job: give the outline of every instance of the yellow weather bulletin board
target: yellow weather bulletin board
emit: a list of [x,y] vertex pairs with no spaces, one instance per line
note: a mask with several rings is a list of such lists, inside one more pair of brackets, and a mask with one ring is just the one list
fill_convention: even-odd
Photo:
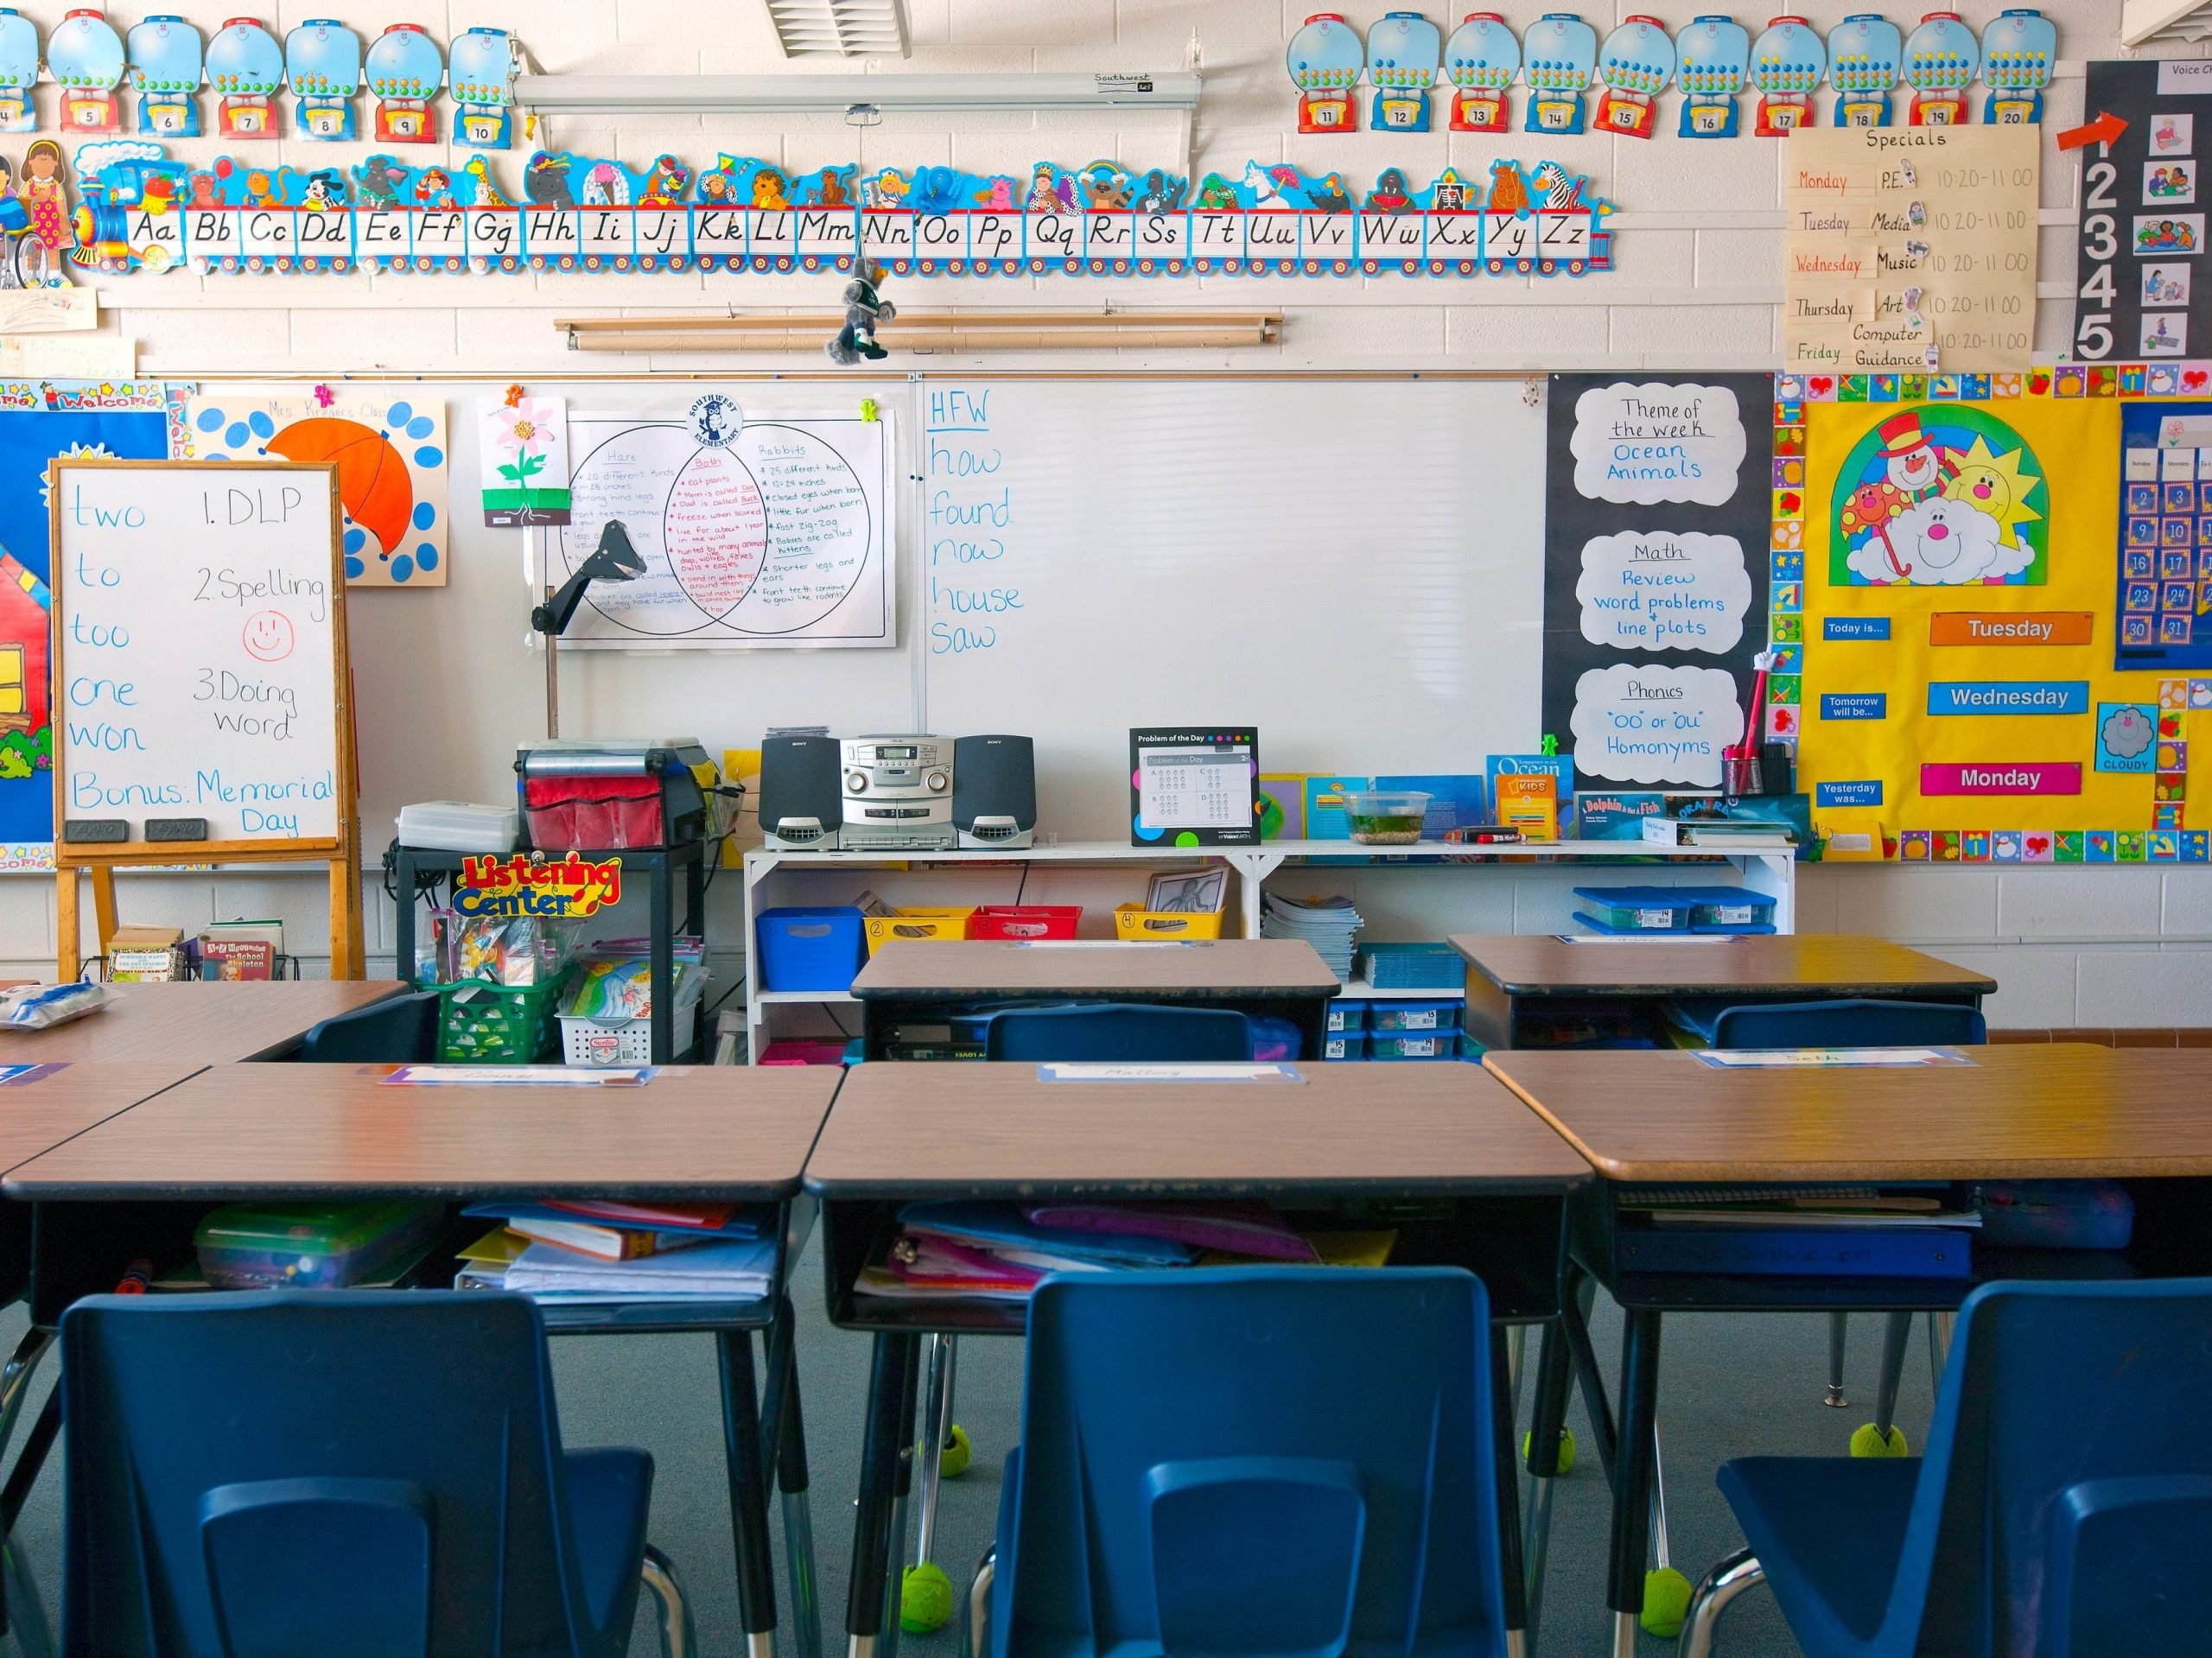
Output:
[[2139,367],[2039,370],[2024,376],[1788,377],[1777,382],[1776,635],[1786,670],[1770,729],[1799,739],[1799,775],[1827,858],[1994,862],[2204,861],[2207,833],[2187,825],[2189,708],[2212,707],[2212,678],[2187,677],[2212,641],[2212,447],[2195,448],[2196,421],[2164,422],[2167,453],[2155,454],[2161,422]]

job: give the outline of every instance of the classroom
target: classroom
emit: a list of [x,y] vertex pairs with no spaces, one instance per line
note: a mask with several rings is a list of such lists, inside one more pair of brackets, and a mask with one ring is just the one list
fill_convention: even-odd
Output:
[[25,0],[0,15],[0,1636],[23,1657],[419,1658],[432,1652],[905,1658],[2199,1654],[2212,1521],[2212,806],[2191,802],[2192,740],[2212,717],[2212,297],[2194,118],[2212,136],[2212,0],[2064,0],[1939,10],[1522,11],[1306,0],[494,0],[149,10]]

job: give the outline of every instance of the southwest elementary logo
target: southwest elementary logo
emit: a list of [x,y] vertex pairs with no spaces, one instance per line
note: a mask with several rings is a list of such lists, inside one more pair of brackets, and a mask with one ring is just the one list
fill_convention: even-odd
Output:
[[741,408],[735,400],[720,393],[709,393],[696,399],[689,410],[689,425],[694,439],[704,448],[727,448],[738,435],[743,423]]

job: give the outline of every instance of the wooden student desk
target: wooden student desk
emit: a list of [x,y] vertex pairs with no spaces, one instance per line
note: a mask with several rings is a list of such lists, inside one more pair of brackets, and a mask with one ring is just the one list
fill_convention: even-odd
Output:
[[326,1019],[399,994],[407,988],[397,981],[304,981],[118,982],[106,986],[110,1002],[96,1013],[43,1031],[0,1030],[0,1064],[71,1060],[189,1062],[194,1065],[281,1058],[296,1048],[308,1029]]
[[[1492,1052],[1484,1062],[1604,1176],[1571,1204],[1568,1281],[1558,1339],[1548,1330],[1539,1368],[1530,1471],[1547,1477],[1566,1399],[1570,1345],[1604,1452],[1610,1440],[1604,1394],[1574,1292],[1583,1274],[1603,1284],[1625,1312],[1619,1425],[1611,1451],[1613,1509],[1607,1604],[1616,1613],[1615,1652],[1633,1653],[1645,1573],[1661,1314],[1672,1311],[1950,1310],[1980,1283],[2003,1279],[2144,1277],[2212,1271],[2212,1242],[2201,1221],[2212,1165],[2212,1052],[2063,1045],[1968,1047],[1969,1065],[1815,1070],[1715,1069],[1687,1052]],[[1998,1248],[1973,1242],[1971,1277],[1948,1280],[1660,1274],[1633,1271],[1617,1184],[1864,1183],[2045,1178],[2131,1178],[2138,1212],[2131,1247],[2117,1253]]]
[[[801,1652],[819,1653],[787,1274],[810,1228],[814,1204],[800,1192],[800,1172],[840,1079],[828,1068],[664,1068],[641,1087],[535,1085],[390,1086],[379,1081],[389,1067],[223,1064],[208,1068],[11,1170],[0,1191],[34,1206],[33,1319],[48,1328],[79,1295],[112,1289],[136,1258],[163,1266],[191,1259],[190,1230],[213,1204],[246,1199],[291,1202],[391,1197],[472,1200],[549,1197],[775,1203],[782,1239],[771,1293],[756,1300],[592,1307],[543,1304],[548,1329],[576,1332],[712,1331],[720,1348],[725,1437],[741,1620],[763,1642],[777,1623],[766,1503],[769,1461],[781,1476]],[[451,1281],[451,1251],[493,1223],[463,1222],[410,1278],[425,1287]],[[766,1406],[757,1405],[752,1332],[766,1331]]]
[[851,993],[861,1001],[868,1058],[885,1058],[891,1028],[905,1021],[943,1021],[948,1013],[963,1006],[1074,1000],[1228,1007],[1250,1014],[1290,1020],[1301,1030],[1301,1053],[1319,1058],[1325,1003],[1342,986],[1311,946],[1300,939],[1227,939],[1181,943],[1020,943],[995,941],[891,941],[879,948],[854,981]]
[[1804,934],[1687,938],[1624,938],[1573,943],[1552,934],[1454,936],[1449,941],[1467,961],[1465,1028],[1491,1048],[1517,1048],[1534,1021],[1622,1012],[1625,1004],[1688,997],[1725,997],[1730,1003],[1865,997],[1978,1004],[1998,986],[1986,976],[1878,938],[1845,934]]
[[[823,1203],[825,1281],[833,1323],[876,1333],[847,1628],[855,1643],[878,1635],[887,1580],[899,1447],[912,1442],[919,1332],[1021,1333],[1027,1309],[1020,1303],[920,1305],[855,1297],[855,1275],[891,1241],[902,1205],[925,1197],[1254,1197],[1343,1210],[1346,1225],[1397,1226],[1394,1263],[1462,1265],[1484,1278],[1497,1321],[1549,1320],[1556,1316],[1560,1229],[1567,1195],[1591,1179],[1585,1162],[1478,1067],[1457,1064],[1300,1064],[1300,1083],[1046,1082],[1034,1064],[866,1064],[849,1073],[806,1168],[805,1186]],[[1510,1408],[1497,1409],[1500,1534],[1506,1547],[1509,1624],[1520,1627],[1520,1575]],[[1493,1343],[1493,1370],[1501,1401],[1510,1400],[1504,1343]]]
[[[0,1062],[0,1171],[27,1161],[189,1077],[199,1067],[191,1062],[143,1060],[127,1063],[41,1062],[16,1075],[7,1075],[19,1062]],[[0,1305],[18,1299],[29,1287],[32,1211],[21,1205],[0,1204]],[[5,1450],[5,1432],[0,1429],[0,1450]]]

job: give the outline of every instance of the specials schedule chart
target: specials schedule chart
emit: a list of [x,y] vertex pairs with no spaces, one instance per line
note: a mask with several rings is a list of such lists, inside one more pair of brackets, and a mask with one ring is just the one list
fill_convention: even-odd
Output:
[[1789,369],[1811,372],[2018,372],[2028,367],[2034,329],[2039,164],[2037,129],[2025,126],[1801,129],[1783,148],[1786,226],[1783,360]]

